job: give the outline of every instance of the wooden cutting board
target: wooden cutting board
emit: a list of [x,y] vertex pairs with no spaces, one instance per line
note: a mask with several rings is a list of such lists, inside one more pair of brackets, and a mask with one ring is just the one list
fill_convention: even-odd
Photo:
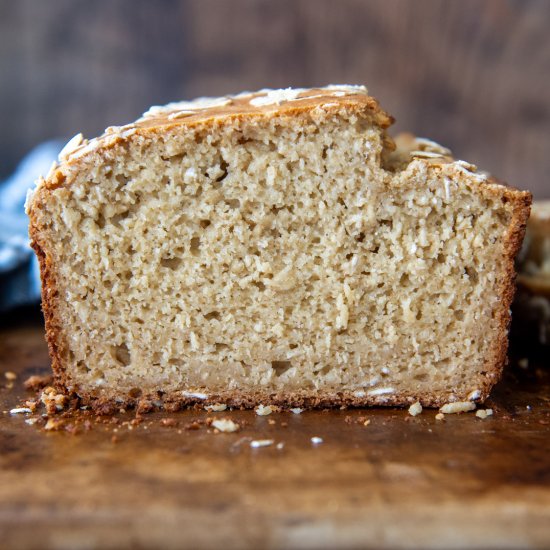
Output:
[[[93,422],[90,430],[74,435],[65,431],[48,432],[26,423],[24,415],[11,416],[8,411],[27,394],[21,384],[29,375],[46,372],[49,364],[41,325],[29,323],[0,330],[0,547],[11,548],[294,548],[491,548],[550,548],[550,368],[511,369],[487,405],[495,410],[494,416],[483,421],[470,414],[447,416],[443,422],[435,419],[436,411],[425,411],[415,419],[402,410],[392,409],[305,412],[301,414],[280,413],[260,418],[251,411],[212,413],[194,410],[171,414],[150,413],[139,426],[130,425],[134,413],[119,414],[118,424]],[[184,428],[193,421],[208,417],[229,418],[245,424],[239,433],[217,434],[203,425],[197,431]],[[274,445],[253,450],[251,440],[273,439]],[[12,388],[6,387],[5,371],[18,374]],[[177,426],[164,427],[162,418],[174,418]],[[323,443],[313,445],[311,437],[322,437]]]

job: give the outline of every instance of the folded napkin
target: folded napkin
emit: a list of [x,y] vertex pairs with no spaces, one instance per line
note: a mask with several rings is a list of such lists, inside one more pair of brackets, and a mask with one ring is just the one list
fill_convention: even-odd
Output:
[[28,219],[25,213],[24,206],[27,190],[34,187],[34,181],[41,175],[45,175],[63,146],[63,142],[55,140],[43,143],[31,151],[21,162],[12,176],[0,184],[0,312],[4,312],[17,306],[30,304],[38,302],[40,298],[40,284],[38,264],[35,256],[29,245],[28,232]]

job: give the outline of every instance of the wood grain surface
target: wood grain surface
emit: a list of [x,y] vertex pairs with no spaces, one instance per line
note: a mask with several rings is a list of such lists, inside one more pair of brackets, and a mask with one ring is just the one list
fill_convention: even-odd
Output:
[[[389,409],[288,413],[259,417],[251,411],[208,412],[193,410],[173,414],[151,413],[137,427],[127,423],[135,417],[130,411],[104,423],[92,419],[91,429],[76,435],[63,431],[48,432],[25,423],[24,415],[11,416],[8,412],[27,394],[21,385],[29,375],[48,372],[48,359],[40,324],[18,323],[18,327],[0,330],[0,546],[4,548],[412,548],[548,548],[550,544],[550,369],[509,369],[507,379],[497,387],[488,405],[496,411],[493,417],[482,421],[472,414],[452,415],[439,422],[431,410],[413,418],[403,410]],[[238,434],[215,434],[204,425],[197,430],[184,429],[191,421],[229,417],[244,426]],[[250,440],[273,439],[275,445],[252,450]],[[8,371],[18,374],[12,388],[3,374]],[[168,416],[177,426],[166,427],[161,423]],[[324,440],[316,446],[310,440],[316,435]]]
[[71,136],[80,131],[90,138],[109,125],[131,121],[151,104],[200,95],[213,95],[264,87],[308,86],[337,82],[365,83],[397,119],[396,130],[409,130],[438,140],[451,147],[459,157],[467,159],[519,187],[533,190],[536,198],[550,197],[550,31],[550,2],[543,0],[338,0],[228,0],[51,0],[0,0],[0,177],[7,174],[26,151],[43,139]]

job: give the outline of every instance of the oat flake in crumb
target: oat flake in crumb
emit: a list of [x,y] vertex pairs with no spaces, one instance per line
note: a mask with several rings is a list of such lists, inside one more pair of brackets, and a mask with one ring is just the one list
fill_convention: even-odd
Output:
[[203,400],[208,398],[208,395],[205,393],[199,392],[183,391],[182,394],[185,397],[194,398]]
[[250,442],[250,447],[253,448],[257,448],[269,446],[273,445],[274,441],[275,440],[269,439],[265,439],[267,440],[254,440]]
[[473,411],[476,407],[475,402],[467,401],[460,402],[448,403],[444,405],[440,408],[440,412],[444,414],[454,414],[459,413]]
[[211,405],[206,405],[205,408],[206,410],[214,412],[221,412],[226,410],[228,405],[224,404],[213,404]]
[[285,89],[281,89],[265,90],[266,94],[263,96],[255,97],[250,100],[250,104],[257,107],[269,105],[278,105],[284,102],[297,98],[299,94],[305,91],[304,89],[299,89],[287,88]]
[[291,408],[290,411],[294,414],[301,414],[303,411],[303,409],[299,408]]
[[408,411],[410,415],[415,416],[421,414],[423,409],[421,404],[419,403],[421,402],[416,402],[409,407]]
[[274,413],[274,408],[270,406],[259,405],[256,409],[255,411],[257,415],[261,416],[265,416],[270,415],[273,411]]
[[32,410],[29,408],[24,407],[20,407],[18,408],[14,408],[9,411],[11,415],[22,414],[27,414],[32,413]]

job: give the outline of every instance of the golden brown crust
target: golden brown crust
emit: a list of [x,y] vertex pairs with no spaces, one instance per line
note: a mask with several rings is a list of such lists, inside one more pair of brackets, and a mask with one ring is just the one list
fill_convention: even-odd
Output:
[[[496,313],[498,324],[498,332],[493,349],[486,363],[485,380],[480,388],[483,400],[487,397],[494,384],[500,379],[503,369],[507,361],[508,339],[508,332],[511,320],[510,308],[515,294],[515,258],[522,244],[529,215],[532,198],[531,193],[519,191],[510,187],[505,187],[501,200],[505,203],[512,203],[512,218],[504,242],[505,255],[503,259],[504,267],[500,285],[501,306]],[[489,188],[489,193],[495,193],[494,188]]]
[[[97,414],[111,414],[122,408],[136,408],[144,412],[156,409],[166,409],[172,411],[195,405],[204,406],[222,403],[231,408],[244,409],[254,408],[260,405],[270,405],[286,409],[297,407],[305,409],[334,408],[357,408],[375,406],[404,407],[418,401],[423,407],[436,408],[451,402],[466,401],[483,402],[489,394],[481,390],[472,397],[471,393],[462,395],[451,391],[436,394],[422,394],[410,392],[402,392],[392,395],[369,396],[368,392],[340,391],[316,391],[300,390],[276,393],[266,392],[244,392],[234,391],[210,392],[204,397],[199,397],[203,392],[188,392],[144,394],[136,397],[122,396],[96,396],[76,388],[72,390]],[[67,389],[62,383],[58,388],[61,392]]]
[[[451,388],[446,393],[430,394],[399,394],[371,395],[366,392],[295,391],[278,394],[266,393],[216,392],[202,400],[179,392],[166,396],[153,395],[134,397],[104,394],[100,397],[74,386],[65,367],[67,349],[58,312],[59,296],[53,260],[48,254],[48,243],[44,242],[45,228],[40,227],[36,213],[43,206],[42,201],[51,190],[71,183],[71,171],[80,169],[81,163],[100,158],[102,152],[121,142],[162,132],[175,126],[190,127],[200,125],[209,126],[222,123],[231,124],[241,119],[259,117],[270,119],[279,116],[294,117],[321,107],[326,112],[345,109],[362,114],[383,129],[390,125],[393,119],[379,108],[378,102],[365,93],[337,96],[323,93],[319,88],[305,92],[305,96],[280,104],[257,107],[245,107],[244,98],[234,99],[231,105],[205,108],[184,117],[170,117],[178,109],[146,117],[127,127],[108,131],[95,141],[80,144],[64,155],[61,165],[54,168],[45,180],[41,181],[29,208],[31,243],[39,259],[42,282],[42,303],[46,324],[46,332],[56,387],[76,392],[82,399],[98,410],[106,410],[113,407],[134,406],[145,400],[154,401],[160,400],[173,407],[186,406],[195,403],[205,404],[222,402],[235,407],[250,407],[267,403],[285,407],[332,407],[345,406],[356,407],[376,405],[403,406],[417,400],[425,407],[436,407],[450,401],[474,400],[483,401],[499,378],[506,360],[510,315],[509,310],[514,292],[514,260],[522,242],[531,202],[530,193],[507,187],[491,179],[479,180],[479,187],[488,195],[501,199],[504,205],[511,204],[512,213],[508,231],[505,237],[503,265],[500,269],[500,285],[501,305],[495,313],[498,323],[497,335],[480,379],[471,383],[477,390],[475,396],[463,395]],[[418,151],[409,151],[409,155],[433,167],[454,163],[454,159],[444,151],[438,156],[418,155]],[[246,101],[263,95],[258,93],[250,95]]]
[[[61,359],[60,348],[63,344],[62,334],[59,315],[57,313],[57,307],[59,298],[52,259],[46,252],[47,248],[41,240],[41,229],[36,223],[36,217],[30,215],[29,233],[31,245],[35,252],[39,262],[42,287],[42,310],[44,315],[46,334],[46,339],[52,364],[52,370],[54,377],[55,384],[60,388],[65,388],[67,379],[66,372],[62,364]],[[41,208],[38,204],[34,208]]]

